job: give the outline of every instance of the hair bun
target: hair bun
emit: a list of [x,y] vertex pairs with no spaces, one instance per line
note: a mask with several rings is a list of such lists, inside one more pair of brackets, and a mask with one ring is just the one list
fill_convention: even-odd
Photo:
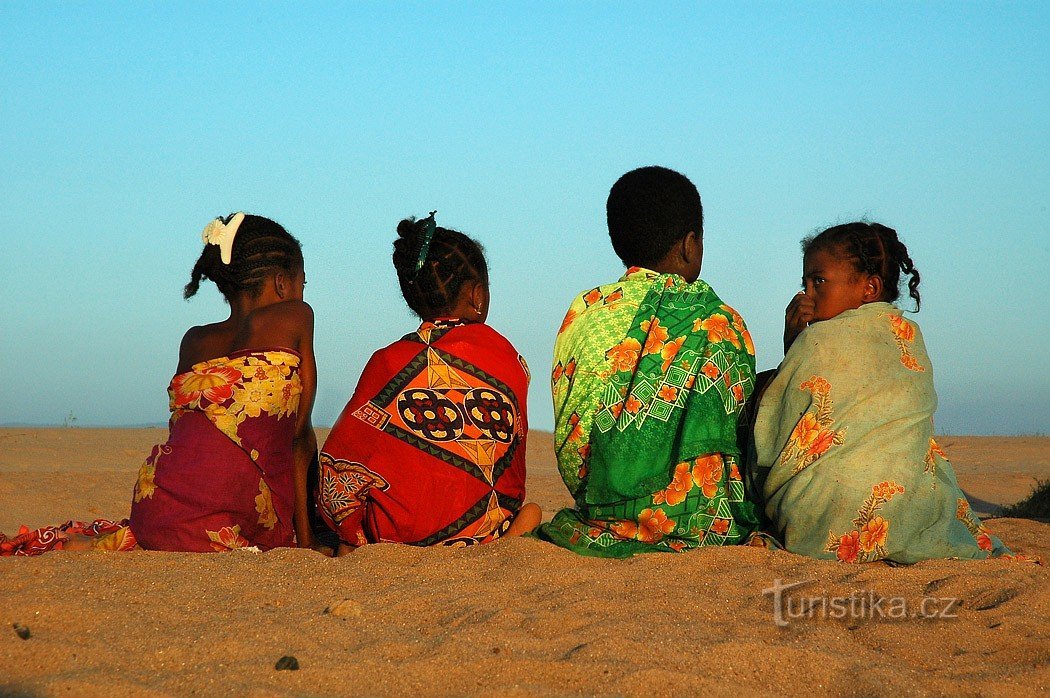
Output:
[[400,238],[405,239],[410,239],[418,234],[418,224],[414,218],[401,220],[397,226],[397,232]]

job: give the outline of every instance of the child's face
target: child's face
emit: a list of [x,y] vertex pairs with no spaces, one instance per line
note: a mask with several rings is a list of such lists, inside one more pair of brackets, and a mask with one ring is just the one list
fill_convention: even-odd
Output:
[[811,251],[804,256],[803,285],[806,296],[811,297],[814,303],[812,322],[830,319],[847,310],[859,308],[863,303],[871,302],[869,276],[857,272],[849,260],[838,258],[826,250],[819,249]]

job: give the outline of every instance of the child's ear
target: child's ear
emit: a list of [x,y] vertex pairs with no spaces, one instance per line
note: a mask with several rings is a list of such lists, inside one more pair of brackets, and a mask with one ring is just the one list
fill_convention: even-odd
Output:
[[883,283],[881,277],[874,275],[870,275],[864,289],[863,302],[867,303],[872,302],[876,302],[882,300],[883,294]]
[[682,256],[683,260],[688,266],[696,263],[702,259],[703,251],[703,241],[702,236],[691,230],[682,240]]
[[288,280],[284,274],[278,271],[273,277],[274,289],[279,299],[284,299],[288,293],[289,285]]

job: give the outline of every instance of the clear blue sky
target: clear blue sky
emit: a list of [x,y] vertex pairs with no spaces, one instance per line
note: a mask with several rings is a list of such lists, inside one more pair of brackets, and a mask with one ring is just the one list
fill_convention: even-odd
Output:
[[319,388],[314,423],[329,425],[350,395],[368,355],[416,326],[399,296],[389,254],[397,220],[437,209],[440,223],[471,233],[487,246],[493,281],[491,324],[510,338],[533,366],[532,426],[550,429],[549,359],[556,330],[574,293],[620,275],[603,223],[606,191],[620,174],[642,164],[663,164],[683,171],[699,186],[706,212],[704,277],[746,317],[756,339],[761,369],[779,363],[783,308],[799,285],[799,238],[822,227],[864,216],[897,228],[923,275],[921,324],[934,362],[940,431],[955,433],[1050,432],[1050,314],[1046,297],[1050,250],[1050,3],[729,3],[0,3],[0,230],[3,306],[0,339],[0,423],[61,424],[71,413],[82,426],[160,423],[167,419],[165,387],[175,367],[179,340],[188,326],[224,319],[225,306],[212,285],[188,303],[180,295],[200,248],[200,230],[212,216],[242,209],[275,218],[302,240],[307,262],[307,299],[315,306]]

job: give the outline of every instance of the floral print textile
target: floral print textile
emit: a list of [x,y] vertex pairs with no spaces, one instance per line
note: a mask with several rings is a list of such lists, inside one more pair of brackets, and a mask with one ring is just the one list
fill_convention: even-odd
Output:
[[931,365],[918,326],[890,303],[871,303],[810,326],[798,336],[762,397],[756,418],[753,449],[747,470],[749,490],[762,502],[773,534],[791,552],[850,563],[884,560],[905,563],[934,558],[982,558],[1010,553],[971,512],[943,450],[933,439],[933,416],[936,406]]
[[632,267],[618,282],[584,292],[572,303],[557,337],[552,378],[556,423],[555,444],[561,476],[576,500],[576,507],[559,512],[537,535],[583,554],[620,558],[648,551],[675,551],[707,545],[740,543],[756,526],[753,507],[745,501],[736,431],[739,411],[754,387],[754,345],[741,317],[702,280],[690,284],[678,276]]
[[134,489],[131,518],[117,523],[100,519],[91,524],[76,522],[30,531],[24,527],[13,540],[0,535],[0,554],[33,555],[62,547],[72,534],[90,536],[94,550],[118,551],[138,548],[187,552],[212,552],[255,546],[261,549],[295,545],[292,515],[294,500],[292,445],[301,387],[298,371],[300,356],[289,349],[243,351],[200,363],[173,378],[168,389],[171,414],[168,441],[155,447],[140,468]]

